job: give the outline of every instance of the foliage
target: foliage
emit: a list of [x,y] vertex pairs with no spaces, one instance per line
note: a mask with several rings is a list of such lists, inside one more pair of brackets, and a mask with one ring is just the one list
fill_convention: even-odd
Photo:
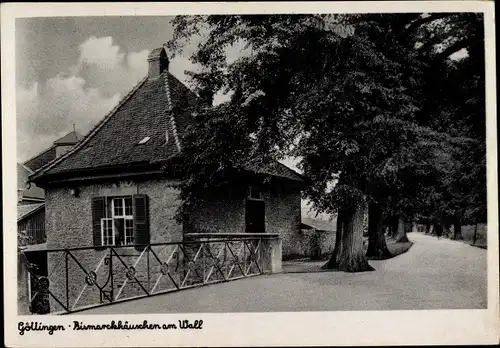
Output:
[[[182,51],[183,45],[193,37],[202,37],[191,59],[202,66],[202,71],[191,74],[197,88],[227,93],[231,97],[228,102],[204,114],[192,133],[193,147],[189,149],[181,162],[189,175],[183,186],[185,198],[229,177],[227,173],[243,167],[244,163],[256,157],[263,162],[286,155],[300,156],[303,173],[312,180],[304,192],[319,212],[335,213],[340,208],[358,207],[367,198],[381,205],[386,215],[398,215],[436,219],[440,216],[475,218],[485,215],[486,199],[484,129],[485,111],[484,82],[484,43],[481,15],[470,13],[319,15],[283,15],[179,16],[174,19],[174,38],[167,44],[173,51]],[[235,60],[226,59],[227,48],[239,46],[245,54]],[[456,61],[449,58],[466,48],[468,55]]]

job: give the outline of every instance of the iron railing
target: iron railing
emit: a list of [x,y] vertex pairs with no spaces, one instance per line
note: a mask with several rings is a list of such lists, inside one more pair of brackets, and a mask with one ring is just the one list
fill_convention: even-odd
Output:
[[[204,238],[200,239],[175,243],[153,243],[146,245],[123,246],[85,247],[37,251],[38,255],[43,252],[46,257],[35,259],[32,251],[24,251],[24,264],[31,280],[30,310],[34,314],[56,313],[60,314],[69,313],[122,301],[156,295],[184,289],[263,274],[263,259],[268,249],[263,247],[264,237],[242,237],[236,238],[228,237]],[[45,261],[47,266],[36,264]]]

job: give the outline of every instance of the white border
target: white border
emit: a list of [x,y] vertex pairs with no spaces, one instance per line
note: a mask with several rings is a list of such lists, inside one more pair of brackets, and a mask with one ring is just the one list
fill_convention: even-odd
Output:
[[[52,347],[85,346],[195,346],[220,345],[228,346],[325,345],[358,345],[463,344],[499,343],[498,218],[496,123],[496,89],[494,19],[494,3],[485,1],[444,1],[426,2],[402,1],[398,2],[376,2],[216,3],[53,3],[30,4],[22,3],[1,5],[2,88],[3,176],[3,210],[5,309],[5,334],[7,346]],[[22,336],[18,335],[17,322],[34,318],[16,316],[16,275],[16,206],[11,202],[16,202],[15,165],[15,96],[14,21],[16,17],[140,15],[139,16],[212,13],[224,14],[259,13],[300,13],[421,12],[483,12],[485,16],[487,123],[488,243],[488,310],[376,311],[332,312],[205,314],[178,314],[110,316],[43,316],[43,324],[59,324],[79,320],[94,324],[119,319],[140,322],[146,318],[149,322],[170,323],[182,318],[204,320],[204,329],[195,331],[73,331],[57,332],[51,336],[44,332],[31,332]]]

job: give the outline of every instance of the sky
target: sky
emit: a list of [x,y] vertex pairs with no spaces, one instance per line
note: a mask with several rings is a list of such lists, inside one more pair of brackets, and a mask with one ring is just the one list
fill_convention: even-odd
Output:
[[[17,127],[17,151],[18,161],[23,161],[35,155],[52,144],[54,140],[73,130],[73,123],[77,131],[84,134],[110,111],[129,90],[147,74],[147,55],[153,48],[160,47],[172,37],[171,17],[88,17],[82,18],[55,17],[45,18],[16,19],[16,85]],[[178,56],[171,60],[170,69],[173,74],[185,82],[187,78],[183,71],[195,68],[185,56]]]
[[[53,141],[61,137],[75,128],[78,133],[85,134],[109,112],[147,73],[147,55],[153,49],[161,46],[172,38],[173,30],[170,22],[173,17],[149,17],[57,17],[16,19],[16,86],[17,152],[18,162],[23,162],[52,145]],[[188,59],[198,43],[193,39],[180,56],[176,55],[170,62],[169,71],[189,86],[190,80],[184,71],[198,69]],[[226,52],[229,60],[234,59],[243,54],[241,47],[234,47]],[[286,159],[284,163],[296,170],[297,159]],[[308,203],[303,201],[303,214],[309,213]],[[219,102],[225,97],[216,95],[215,103]]]

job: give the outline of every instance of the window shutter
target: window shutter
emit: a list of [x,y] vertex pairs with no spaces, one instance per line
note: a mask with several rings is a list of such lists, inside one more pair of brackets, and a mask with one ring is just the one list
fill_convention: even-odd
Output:
[[101,226],[101,218],[105,218],[106,210],[105,201],[105,197],[92,197],[92,210],[93,232],[93,244],[96,249],[102,249]]
[[[133,206],[134,230],[134,244],[149,244],[150,240],[148,214],[149,216],[148,205],[148,196],[141,194],[137,194],[132,196]],[[136,247],[136,250],[140,250],[144,249],[144,246],[140,247]]]

